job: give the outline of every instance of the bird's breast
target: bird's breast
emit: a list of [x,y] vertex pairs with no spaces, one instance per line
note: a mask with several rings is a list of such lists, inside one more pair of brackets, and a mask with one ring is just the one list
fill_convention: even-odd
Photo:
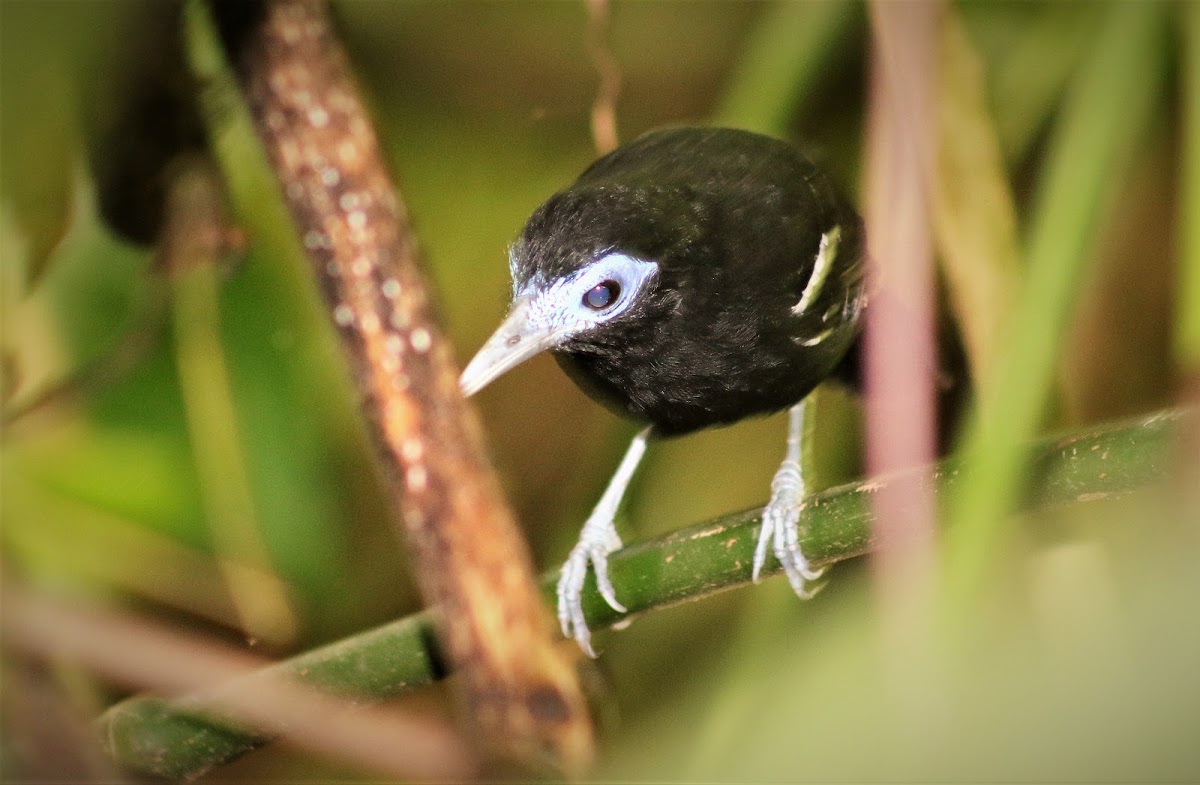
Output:
[[744,319],[716,325],[677,325],[680,329],[660,329],[652,342],[625,341],[555,353],[559,364],[587,395],[622,416],[654,425],[660,436],[676,435],[785,409],[804,398],[817,384],[830,374],[855,337],[858,328],[852,323],[841,323],[822,334],[819,341],[806,346],[804,335],[797,335],[788,319],[772,327]]

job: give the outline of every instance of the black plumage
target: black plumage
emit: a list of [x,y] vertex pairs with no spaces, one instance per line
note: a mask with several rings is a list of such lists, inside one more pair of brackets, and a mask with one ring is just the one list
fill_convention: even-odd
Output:
[[789,408],[788,447],[764,511],[751,575],[757,580],[770,547],[799,596],[811,596],[805,582],[818,578],[799,547],[798,519],[805,489],[798,462],[804,399],[814,387],[852,359],[864,297],[862,221],[826,176],[788,143],[740,130],[683,128],[650,133],[596,161],[569,187],[535,210],[510,254],[515,299],[506,320],[465,369],[460,386],[470,395],[530,356],[548,350],[587,393],[619,413],[648,425],[634,440],[564,566],[557,591],[562,629],[592,654],[581,595],[589,563],[594,566],[599,590],[611,607],[624,612],[607,574],[607,555],[622,546],[612,519],[650,436],[671,436]]
[[[654,424],[656,435],[674,435],[784,409],[798,402],[834,370],[855,337],[863,277],[860,219],[825,175],[787,143],[753,133],[729,129],[676,129],[650,133],[594,162],[570,188],[553,196],[531,216],[514,251],[513,275],[518,289],[533,281],[559,278],[614,250],[660,263],[658,282],[622,318],[569,339],[552,352],[563,368],[590,395],[624,416]],[[812,277],[823,233],[841,228],[835,263],[814,303],[799,316],[791,313]],[[831,330],[815,347],[802,345]]]

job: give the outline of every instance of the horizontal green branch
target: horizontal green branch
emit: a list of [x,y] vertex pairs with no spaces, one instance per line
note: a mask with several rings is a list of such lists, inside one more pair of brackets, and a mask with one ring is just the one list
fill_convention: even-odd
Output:
[[[1139,420],[1093,427],[1039,442],[1034,450],[1024,508],[1031,509],[1117,497],[1167,475],[1177,422],[1189,412],[1171,409]],[[610,558],[610,570],[618,595],[632,613],[640,613],[748,584],[759,524],[759,509],[726,516],[621,550]],[[137,697],[112,707],[97,722],[107,749],[116,762],[130,769],[177,779],[193,777],[270,740],[264,735],[205,711],[202,695],[180,699]],[[321,687],[355,699],[381,700],[426,685],[445,675],[428,612],[422,612],[271,666],[262,673],[246,676],[248,688],[255,678],[287,676],[303,684]],[[818,566],[866,554],[871,548],[870,497],[888,482],[885,478],[843,485],[811,498],[802,515],[803,549]],[[951,458],[922,474],[940,499],[970,472],[970,462]],[[590,576],[583,595],[586,615],[592,627],[605,627],[623,619],[602,601]],[[558,571],[545,575],[542,584],[548,602],[552,601]],[[772,559],[766,571],[772,574],[780,569]]]

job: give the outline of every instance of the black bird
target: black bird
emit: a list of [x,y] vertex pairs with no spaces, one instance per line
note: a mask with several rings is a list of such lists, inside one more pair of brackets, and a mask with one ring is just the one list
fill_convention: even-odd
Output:
[[798,459],[804,398],[839,366],[856,339],[865,300],[861,219],[825,175],[787,143],[751,132],[712,128],[680,128],[649,133],[592,163],[571,187],[556,194],[534,212],[509,254],[514,296],[508,316],[464,370],[459,385],[468,396],[532,355],[548,350],[584,391],[616,412],[648,425],[636,436],[564,566],[558,589],[558,615],[564,632],[594,657],[581,604],[581,592],[589,561],[594,565],[599,589],[612,608],[623,612],[607,574],[607,555],[622,546],[612,518],[650,437],[668,437],[790,408],[786,458],[773,479],[752,570],[757,582],[769,543],[798,595],[807,597],[806,581],[818,578],[799,548],[797,524],[805,490]]

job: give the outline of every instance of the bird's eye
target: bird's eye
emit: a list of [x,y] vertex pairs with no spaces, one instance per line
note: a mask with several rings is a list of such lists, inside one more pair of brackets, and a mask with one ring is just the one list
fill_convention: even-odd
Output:
[[606,280],[587,291],[583,297],[583,303],[589,308],[595,310],[601,310],[608,307],[616,301],[620,294],[621,288],[617,282],[612,280]]

